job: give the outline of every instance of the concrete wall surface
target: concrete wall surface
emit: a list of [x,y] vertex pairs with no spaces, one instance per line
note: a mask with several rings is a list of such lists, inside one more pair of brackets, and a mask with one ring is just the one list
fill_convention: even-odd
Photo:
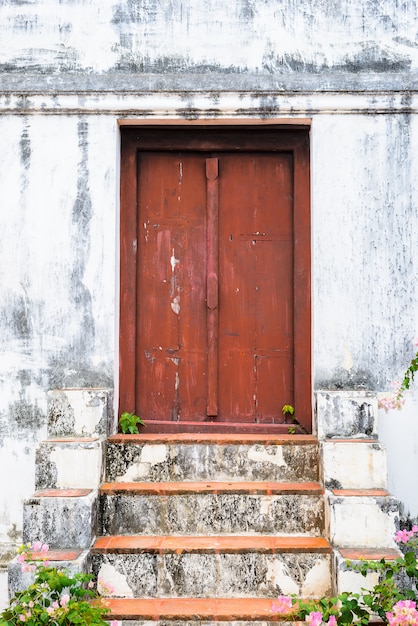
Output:
[[[117,387],[118,349],[118,274],[120,121],[257,120],[309,119],[311,123],[311,162],[314,380],[316,388],[385,390],[401,375],[414,352],[413,339],[418,333],[417,253],[418,199],[418,83],[417,2],[359,1],[219,0],[6,0],[0,2],[0,471],[9,479],[0,481],[0,559],[9,557],[22,536],[22,501],[34,490],[34,459],[36,444],[46,436],[47,391],[59,387]],[[416,418],[416,403],[409,402],[402,413],[411,425]],[[403,470],[395,455],[390,470],[396,478]],[[410,471],[416,471],[418,455],[414,448],[409,457]],[[408,499],[395,478],[392,483],[395,495]],[[407,504],[410,516],[418,517],[418,501]]]

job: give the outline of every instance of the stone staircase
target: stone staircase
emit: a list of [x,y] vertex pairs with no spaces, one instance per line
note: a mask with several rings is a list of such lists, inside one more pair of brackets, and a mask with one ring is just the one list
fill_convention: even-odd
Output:
[[[251,434],[176,434],[106,435],[106,420],[99,416],[110,406],[104,390],[84,390],[84,403],[64,391],[54,392],[51,404],[51,438],[39,445],[37,460],[37,492],[24,505],[24,541],[42,540],[51,544],[55,561],[75,569],[91,570],[113,588],[107,597],[113,618],[134,626],[148,622],[270,622],[278,618],[272,611],[272,599],[283,593],[312,598],[374,584],[374,573],[366,579],[346,568],[346,558],[396,558],[399,553],[392,539],[399,516],[397,502],[386,490],[386,456],[376,437],[376,404],[373,396],[364,392],[318,392],[315,430],[319,436]],[[26,583],[16,562],[9,566],[9,585],[12,592]],[[78,410],[77,418],[67,419]],[[107,422],[114,427],[111,415]]]

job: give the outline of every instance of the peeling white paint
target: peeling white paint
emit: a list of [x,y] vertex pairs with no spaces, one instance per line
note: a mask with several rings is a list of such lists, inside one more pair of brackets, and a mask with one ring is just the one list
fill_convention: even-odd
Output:
[[289,573],[285,564],[282,561],[276,560],[268,560],[267,567],[266,579],[270,581],[274,585],[281,590],[282,595],[286,595],[299,594],[299,586],[292,578]]
[[168,446],[161,444],[155,444],[151,445],[145,444],[142,449],[140,458],[142,463],[148,463],[154,465],[165,462],[168,458],[168,454],[169,450]]
[[307,573],[300,593],[301,597],[313,597],[317,598],[329,595],[332,591],[331,587],[330,572],[330,563],[329,559],[319,559]]
[[57,477],[56,488],[86,488],[97,489],[100,485],[102,473],[102,453],[100,447],[88,449],[74,449],[57,446],[51,453],[50,460],[56,465]]
[[271,454],[271,450],[267,451],[265,447],[256,445],[250,448],[248,452],[248,458],[252,461],[266,463],[278,466],[279,467],[285,467],[287,464],[284,458],[282,446],[276,446],[273,454]]
[[[127,581],[126,576],[116,570],[116,568],[110,564],[104,563],[101,567],[98,574],[98,585],[97,583],[98,592],[103,595],[130,598],[134,598],[134,593]],[[112,593],[106,592],[106,585],[110,585],[113,589]]]
[[180,296],[175,296],[174,300],[171,303],[171,308],[173,312],[177,315],[179,315],[180,311]]

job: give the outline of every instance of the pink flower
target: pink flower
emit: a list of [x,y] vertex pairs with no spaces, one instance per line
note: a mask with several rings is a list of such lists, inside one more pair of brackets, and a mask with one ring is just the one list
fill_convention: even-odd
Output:
[[17,560],[19,563],[23,563],[27,558],[27,556],[25,552],[22,553],[18,555]]
[[67,606],[70,599],[70,598],[69,594],[62,594],[60,600],[61,607],[65,607]]
[[113,594],[115,590],[113,586],[109,583],[108,583],[101,578],[98,578],[98,583],[97,587],[98,593],[102,595],[107,594],[111,595],[112,594]]
[[322,613],[313,611],[307,616],[306,615],[305,621],[312,626],[320,626],[322,623]]
[[400,530],[395,533],[395,541],[398,543],[408,543],[409,540],[413,537],[414,533],[413,531],[401,530]]
[[408,600],[404,600],[396,603],[393,608],[392,612],[387,612],[386,616],[390,625],[393,626],[402,626],[408,624],[418,626],[418,613],[416,609],[416,602]]
[[330,615],[328,622],[328,625],[331,626],[335,626],[337,625],[337,621],[335,616],[334,615]]
[[276,600],[272,602],[272,610],[274,613],[278,613],[283,614],[288,612],[291,611],[292,607],[292,601],[290,597],[280,595]]
[[43,545],[41,541],[37,541],[33,544],[32,549],[33,551],[37,552],[41,550],[42,546]]
[[25,562],[21,566],[21,571],[24,573],[30,572],[34,572],[36,570],[36,566],[33,564],[29,564]]
[[418,526],[416,525],[412,526],[412,529],[411,529],[413,533],[417,533],[418,531]]
[[25,622],[26,620],[26,616],[24,614],[20,614],[19,616],[19,620],[22,622]]
[[112,626],[120,626],[120,622],[117,620],[112,620],[111,625]]

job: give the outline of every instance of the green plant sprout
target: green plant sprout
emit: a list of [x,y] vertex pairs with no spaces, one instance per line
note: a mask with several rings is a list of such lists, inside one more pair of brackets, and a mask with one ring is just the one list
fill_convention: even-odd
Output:
[[143,420],[137,415],[133,412],[128,412],[126,411],[121,414],[120,420],[120,424],[121,430],[123,434],[139,434],[138,424],[145,427]]

